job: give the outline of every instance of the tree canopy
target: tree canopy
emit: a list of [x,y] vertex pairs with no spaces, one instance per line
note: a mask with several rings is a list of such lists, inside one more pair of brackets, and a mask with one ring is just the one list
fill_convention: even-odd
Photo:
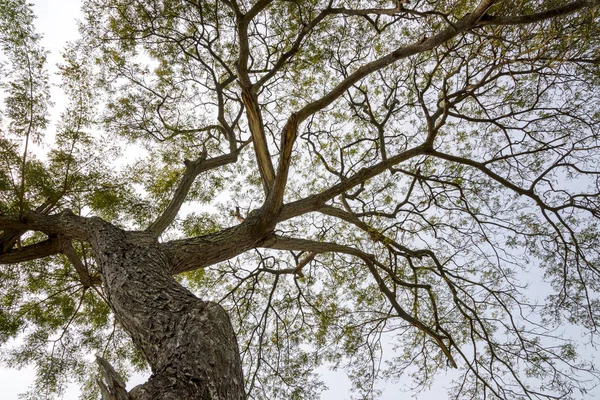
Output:
[[69,100],[54,131],[48,131],[49,75],[31,7],[23,0],[0,1],[1,90],[0,153],[0,337],[3,365],[37,367],[35,398],[56,396],[71,378],[81,383],[84,397],[98,396],[97,367],[91,355],[110,361],[123,376],[136,369],[160,370],[159,351],[144,341],[147,317],[127,317],[127,301],[145,302],[158,312],[174,288],[143,297],[128,281],[115,266],[126,250],[103,244],[111,231],[121,241],[152,249],[145,256],[164,259],[166,273],[197,296],[218,303],[227,311],[237,338],[248,399],[317,399],[325,387],[315,370],[321,366],[346,370],[356,398],[378,398],[381,380],[403,380],[415,394],[428,388],[443,371],[454,370],[449,396],[456,399],[581,398],[599,382],[598,369],[582,349],[597,346],[600,312],[600,3],[596,0],[446,0],[442,1],[278,0],[84,0],[80,38],[65,49],[59,71]]

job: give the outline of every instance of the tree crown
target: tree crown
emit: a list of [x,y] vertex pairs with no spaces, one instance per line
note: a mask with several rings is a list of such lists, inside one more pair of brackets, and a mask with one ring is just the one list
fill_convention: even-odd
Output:
[[68,377],[77,376],[93,394],[88,354],[99,353],[123,369],[146,365],[110,312],[94,250],[93,225],[98,217],[123,231],[133,243],[158,245],[171,261],[171,274],[201,297],[217,300],[228,310],[237,333],[245,367],[247,393],[253,398],[315,398],[324,388],[314,370],[321,365],[344,366],[360,398],[377,397],[377,379],[411,376],[414,390],[426,389],[440,370],[457,369],[451,393],[454,398],[573,398],[594,386],[598,376],[588,359],[578,356],[579,342],[563,335],[564,327],[577,326],[594,345],[598,326],[600,183],[600,38],[597,1],[373,1],[283,1],[85,0],[80,39],[66,47],[60,71],[69,100],[57,128],[43,146],[50,101],[44,50],[40,46],[32,12],[23,0],[0,3],[0,42],[5,59],[1,69],[4,105],[0,142],[0,279],[1,283],[0,339],[4,345],[19,336],[23,343],[2,355],[8,365],[37,364],[39,386],[51,393],[62,390]]

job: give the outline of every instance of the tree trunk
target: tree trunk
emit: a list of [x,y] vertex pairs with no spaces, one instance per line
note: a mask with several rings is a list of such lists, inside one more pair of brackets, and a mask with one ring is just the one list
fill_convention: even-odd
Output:
[[170,261],[155,241],[123,231],[105,223],[94,232],[92,242],[100,268],[108,299],[118,321],[131,336],[135,344],[144,354],[152,370],[152,375],[146,383],[133,389],[127,396],[131,399],[239,400],[245,399],[243,376],[237,341],[228,315],[224,309],[216,303],[199,299],[177,282],[170,274]]

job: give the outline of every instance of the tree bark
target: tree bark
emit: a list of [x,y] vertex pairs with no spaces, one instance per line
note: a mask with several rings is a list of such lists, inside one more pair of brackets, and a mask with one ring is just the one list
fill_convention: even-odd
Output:
[[243,376],[237,341],[228,315],[224,309],[216,303],[199,299],[177,282],[171,275],[171,261],[155,240],[123,231],[107,223],[100,222],[92,235],[91,242],[95,251],[108,299],[118,321],[131,336],[135,345],[144,353],[153,373],[148,381],[129,392],[129,397],[134,400],[159,399],[238,400],[245,399]]

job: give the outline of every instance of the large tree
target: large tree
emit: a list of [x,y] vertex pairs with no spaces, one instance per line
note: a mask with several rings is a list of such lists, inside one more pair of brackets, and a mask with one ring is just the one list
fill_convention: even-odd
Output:
[[[73,376],[86,384],[86,394],[100,388],[106,399],[305,399],[318,397],[323,388],[315,371],[320,366],[346,368],[358,398],[378,397],[377,380],[412,377],[411,390],[425,389],[443,370],[455,370],[451,398],[568,398],[581,396],[597,382],[598,374],[588,357],[578,355],[584,343],[595,345],[600,324],[600,3],[596,0],[450,0],[446,1],[272,0],[85,0],[81,39],[66,48],[60,71],[69,100],[55,129],[48,131],[49,88],[44,53],[34,29],[34,16],[24,0],[5,0],[0,3],[3,109],[0,142],[0,336],[3,362],[12,366],[37,365],[37,389],[30,397],[52,397]],[[127,393],[119,375],[148,365],[153,373],[148,382]],[[102,378],[90,380],[91,354],[97,354]]]

